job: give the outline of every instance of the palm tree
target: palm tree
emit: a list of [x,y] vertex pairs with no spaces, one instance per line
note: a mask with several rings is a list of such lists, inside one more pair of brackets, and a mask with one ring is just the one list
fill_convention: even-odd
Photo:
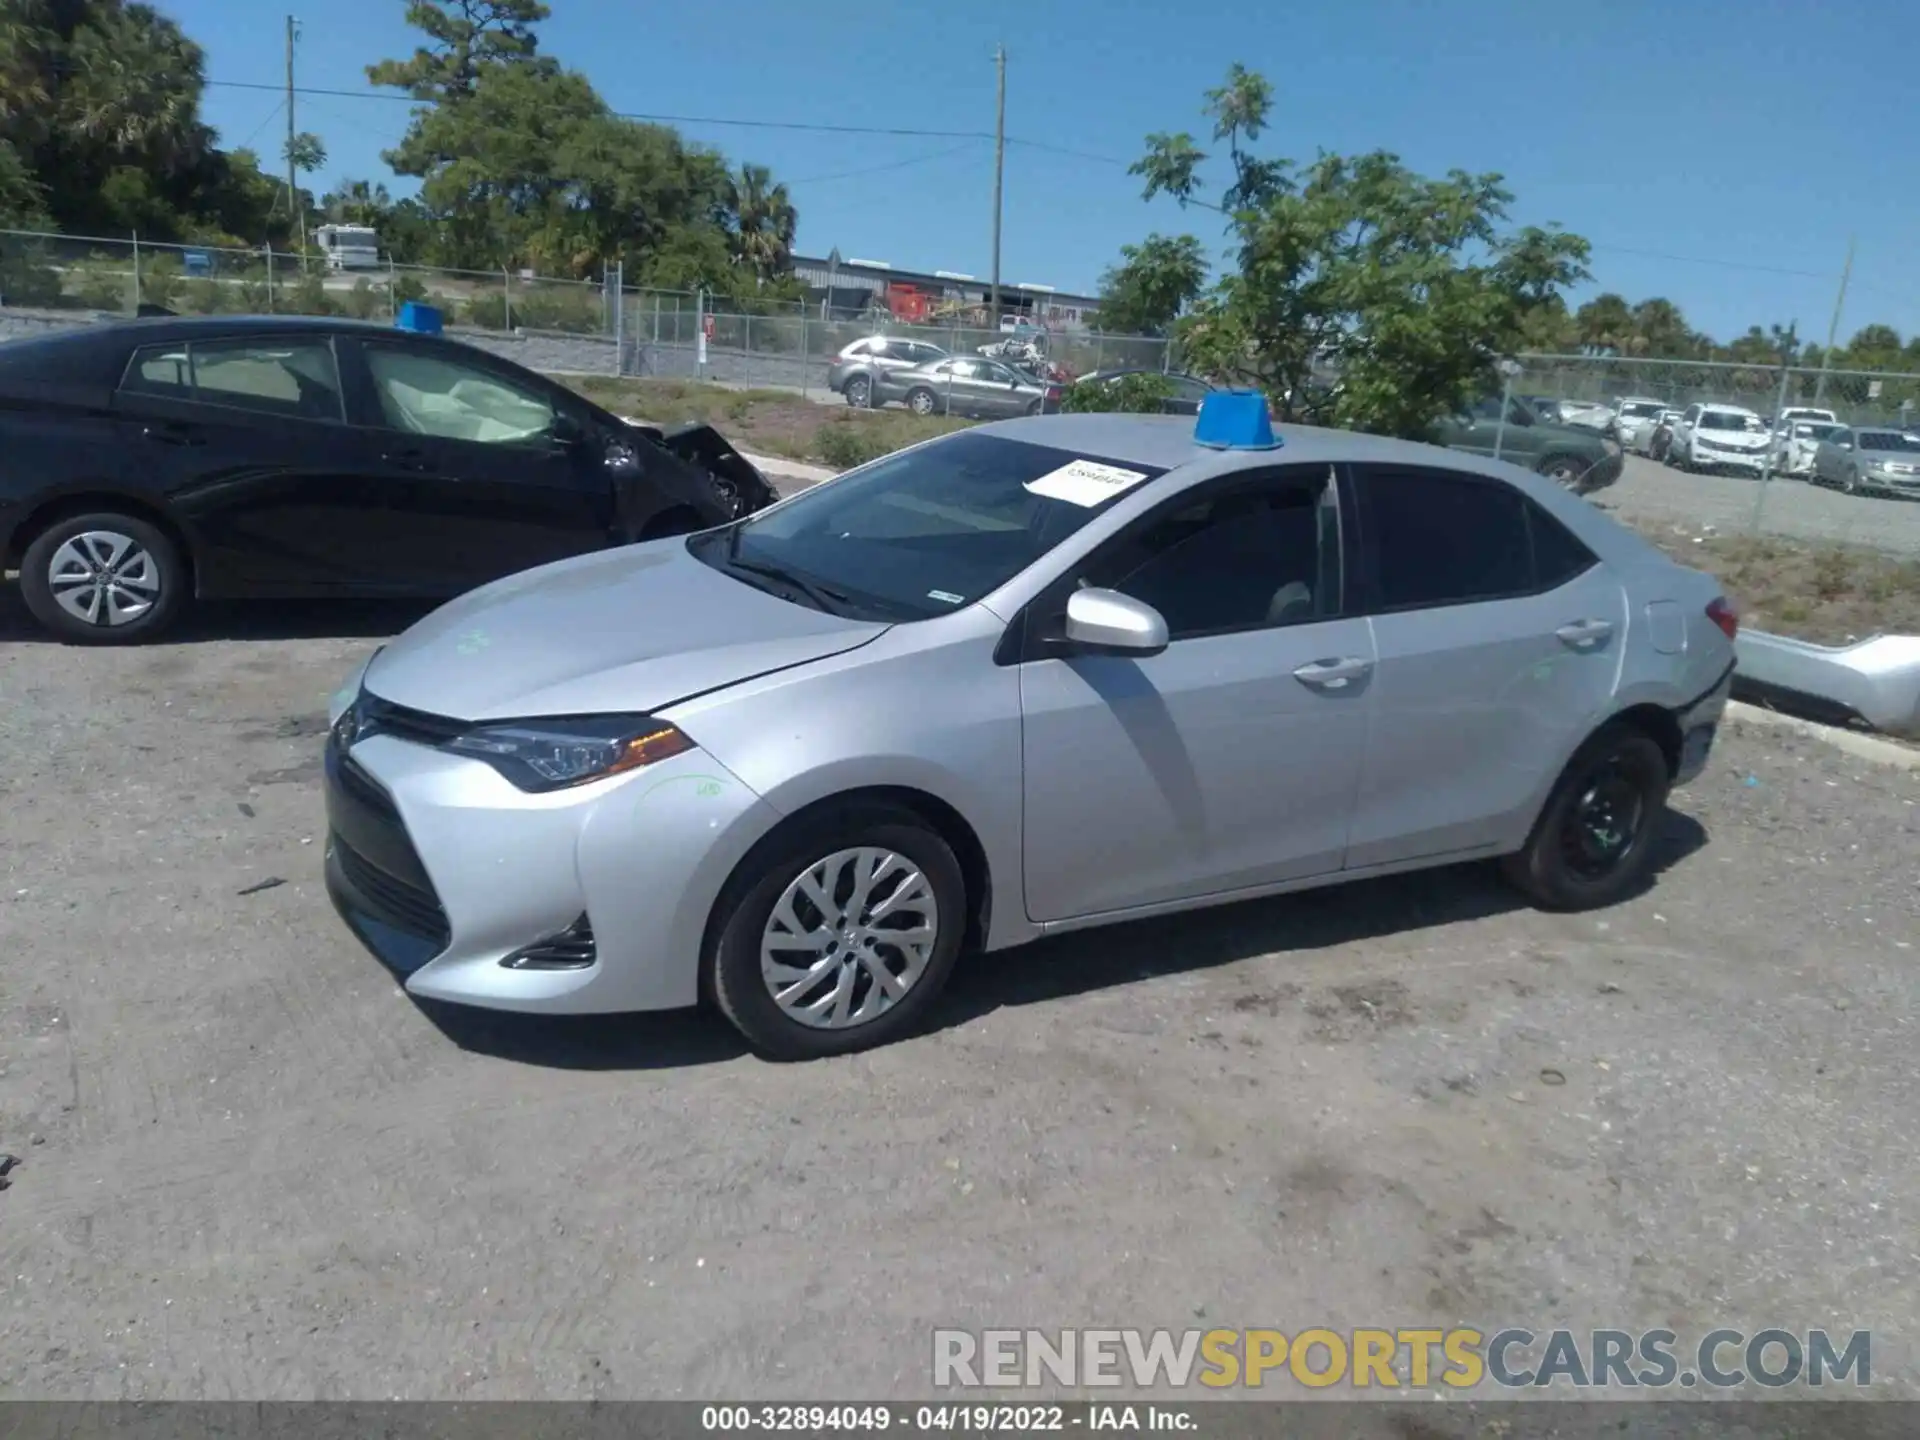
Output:
[[769,167],[742,163],[738,175],[729,181],[728,204],[736,219],[735,259],[752,267],[759,282],[789,269],[798,216],[785,185],[773,182]]

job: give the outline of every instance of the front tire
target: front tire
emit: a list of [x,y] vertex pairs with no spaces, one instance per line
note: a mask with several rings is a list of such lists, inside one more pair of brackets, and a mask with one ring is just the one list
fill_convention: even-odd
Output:
[[137,644],[150,640],[170,624],[185,601],[189,582],[186,564],[173,539],[149,521],[122,513],[100,512],[69,517],[55,523],[32,541],[21,560],[20,585],[27,608],[42,625],[68,643],[103,645]]
[[907,398],[907,404],[916,415],[929,416],[934,415],[937,404],[937,396],[929,389],[922,387],[911,391]]
[[706,961],[714,1001],[755,1050],[767,1059],[805,1061],[884,1045],[914,1027],[937,998],[953,969],[966,928],[966,892],[960,865],[946,842],[913,813],[892,806],[862,805],[828,812],[773,838],[747,859],[719,903]]
[[1537,473],[1570,491],[1577,493],[1580,482],[1589,467],[1574,457],[1565,455],[1551,455],[1542,460],[1537,467]]
[[1616,721],[1600,728],[1576,753],[1552,791],[1524,847],[1500,862],[1505,878],[1543,910],[1578,911],[1610,905],[1630,893],[1641,883],[1652,860],[1652,846],[1672,781],[1665,753],[1643,730]]

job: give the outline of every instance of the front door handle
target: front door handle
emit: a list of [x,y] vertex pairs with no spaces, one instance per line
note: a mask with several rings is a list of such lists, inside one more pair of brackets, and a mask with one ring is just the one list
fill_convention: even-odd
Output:
[[386,462],[401,470],[416,473],[434,473],[437,469],[437,464],[426,451],[410,449],[386,453],[383,458]]
[[1368,675],[1373,667],[1371,661],[1358,657],[1344,657],[1318,660],[1295,668],[1292,673],[1302,683],[1311,688],[1322,690],[1338,690],[1347,688],[1351,683]]
[[1573,648],[1585,648],[1594,646],[1610,637],[1614,628],[1611,622],[1603,619],[1591,618],[1569,623],[1558,628],[1555,633],[1562,642]]

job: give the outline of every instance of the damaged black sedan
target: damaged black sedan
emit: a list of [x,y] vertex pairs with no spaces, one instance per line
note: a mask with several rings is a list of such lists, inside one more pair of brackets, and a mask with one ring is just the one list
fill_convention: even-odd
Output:
[[628,423],[535,372],[435,333],[431,311],[424,324],[402,328],[298,317],[157,318],[98,325],[0,346],[0,568],[17,571],[25,605],[46,628],[74,643],[136,643],[154,637],[194,599],[451,596],[522,569],[597,549],[711,527],[763,508],[777,497],[757,470],[708,426],[669,432]]

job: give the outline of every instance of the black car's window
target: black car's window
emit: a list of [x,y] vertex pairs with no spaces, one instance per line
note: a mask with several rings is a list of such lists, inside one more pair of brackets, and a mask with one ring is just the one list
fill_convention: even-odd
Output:
[[1170,377],[1169,381],[1171,394],[1175,398],[1196,401],[1204,400],[1209,391],[1208,387],[1202,382],[1186,378]]
[[1376,596],[1379,609],[1392,610],[1430,607],[1523,594],[1535,589],[1524,496],[1508,484],[1428,470],[1363,466],[1362,479],[1367,499],[1366,527],[1374,560]]
[[484,368],[439,355],[424,354],[387,345],[369,345],[365,354],[383,416],[389,428],[439,438],[507,445],[525,443],[550,434],[556,417],[553,402],[545,395],[513,383]]
[[1312,621],[1337,613],[1338,547],[1337,502],[1326,474],[1302,469],[1262,478],[1158,515],[1099,554],[1082,577],[1086,583],[1111,588],[1152,606],[1165,618],[1171,640]]
[[200,341],[144,347],[134,353],[120,387],[124,392],[217,405],[283,417],[336,421],[343,419],[340,385],[333,351],[326,339],[246,339]]
[[730,528],[695,538],[691,549],[704,561],[754,584],[768,569],[798,577],[852,613],[888,620],[924,620],[970,604],[1020,573],[1122,496],[1165,472],[1159,468],[965,431],[931,444],[889,456]]

